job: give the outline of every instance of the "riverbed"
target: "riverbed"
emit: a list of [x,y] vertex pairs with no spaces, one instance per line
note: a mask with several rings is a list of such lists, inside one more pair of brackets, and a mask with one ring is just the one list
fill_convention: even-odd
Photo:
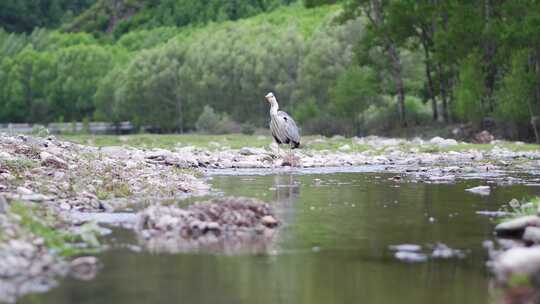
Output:
[[[476,212],[497,210],[511,199],[540,195],[540,188],[532,183],[489,183],[489,178],[477,179],[473,177],[445,183],[434,183],[396,178],[395,173],[375,172],[319,172],[285,171],[263,174],[241,171],[208,173],[208,181],[214,191],[212,195],[228,195],[254,197],[271,204],[283,224],[267,252],[255,255],[227,255],[198,252],[176,254],[152,253],[140,249],[132,231],[116,228],[104,241],[112,247],[97,256],[103,265],[96,278],[90,281],[79,281],[68,277],[61,280],[58,287],[43,294],[33,294],[20,299],[20,303],[276,303],[487,303],[495,297],[490,287],[490,275],[485,263],[487,254],[481,243],[493,238],[493,220]],[[428,258],[422,262],[407,262],[396,258],[391,246],[401,244],[419,244]],[[448,258],[434,258],[429,254],[437,243],[442,243],[462,254]],[[481,196],[464,190],[479,185],[490,185],[490,195]]]

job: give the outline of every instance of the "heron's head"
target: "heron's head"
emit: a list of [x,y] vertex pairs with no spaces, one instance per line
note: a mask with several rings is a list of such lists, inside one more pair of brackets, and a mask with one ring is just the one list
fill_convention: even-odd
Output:
[[269,93],[265,95],[266,100],[271,103],[276,100],[274,94],[271,92],[269,92]]

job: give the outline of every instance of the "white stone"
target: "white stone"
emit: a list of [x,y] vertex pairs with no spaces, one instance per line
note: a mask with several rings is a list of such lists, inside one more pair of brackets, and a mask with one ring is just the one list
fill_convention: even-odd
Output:
[[484,196],[486,196],[490,194],[490,187],[488,186],[479,186],[475,187],[469,188],[464,191],[466,191]]
[[494,270],[498,279],[504,281],[510,278],[514,274],[526,275],[540,272],[540,247],[515,247],[517,248],[512,248],[504,252],[497,257],[494,262]]
[[22,195],[29,195],[33,194],[33,190],[32,192],[30,189],[23,187],[17,187],[17,193],[18,193]]
[[349,151],[351,150],[351,146],[349,144],[345,144],[346,145],[342,145],[340,148],[339,146],[339,151]]

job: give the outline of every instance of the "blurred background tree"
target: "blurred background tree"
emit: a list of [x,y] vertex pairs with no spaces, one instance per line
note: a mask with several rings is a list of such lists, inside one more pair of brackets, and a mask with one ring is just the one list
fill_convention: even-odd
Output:
[[267,124],[268,107],[263,97],[269,91],[275,92],[282,107],[294,115],[305,133],[361,135],[370,134],[392,134],[405,129],[440,129],[465,123],[480,131],[487,119],[494,121],[501,134],[512,138],[535,139],[540,105],[540,5],[532,1],[498,1],[468,2],[445,0],[364,0],[360,1],[308,0],[301,2],[289,0],[243,0],[227,1],[169,0],[165,1],[143,0],[56,0],[22,1],[7,0],[0,4],[0,122],[38,122],[100,120],[115,122],[128,121],[163,132],[185,132],[198,130],[197,122],[209,106],[215,112],[225,129],[250,132]]

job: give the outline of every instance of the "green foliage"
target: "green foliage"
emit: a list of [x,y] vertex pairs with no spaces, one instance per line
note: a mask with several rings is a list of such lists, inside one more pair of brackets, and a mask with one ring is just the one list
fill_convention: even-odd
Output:
[[113,65],[113,55],[105,48],[100,46],[90,45],[77,45],[62,49],[57,53],[56,64],[56,76],[51,85],[50,101],[53,112],[61,115],[67,120],[75,120],[80,121],[85,117],[92,117],[95,107],[93,98],[97,89],[98,81],[106,75]]
[[320,115],[320,109],[317,105],[315,101],[312,99],[308,99],[308,100],[300,103],[295,109],[293,115],[294,113],[295,120],[301,124],[307,122],[311,119],[316,118]]
[[337,0],[303,0],[304,4],[307,8],[311,8],[323,5],[333,4],[337,2]]
[[484,110],[483,99],[485,95],[485,90],[483,84],[477,80],[484,78],[483,77],[484,75],[479,64],[480,57],[475,54],[471,54],[460,67],[459,82],[455,90],[456,97],[454,110],[457,117],[465,121],[480,121],[483,117]]
[[514,218],[531,215],[536,215],[538,208],[540,204],[540,197],[535,197],[529,200],[524,200],[520,201],[514,198],[509,202],[502,207],[500,210],[509,214],[499,220],[503,222]]
[[33,235],[42,238],[46,247],[62,256],[70,256],[82,253],[89,250],[89,248],[82,248],[73,244],[75,242],[81,240],[93,247],[99,246],[96,236],[97,230],[95,229],[88,229],[87,226],[82,228],[80,235],[66,233],[47,224],[47,213],[38,215],[36,214],[41,212],[36,208],[22,202],[15,201],[10,204],[10,213],[16,216],[21,226]]
[[348,118],[352,120],[356,120],[358,114],[366,109],[371,105],[376,105],[380,101],[378,93],[379,91],[377,78],[373,70],[367,67],[353,66],[340,75],[335,86],[331,91],[331,99],[334,104],[339,115]]
[[119,37],[131,31],[143,29],[152,29],[158,27],[180,27],[190,25],[201,25],[213,21],[221,22],[228,20],[236,20],[272,10],[282,5],[286,5],[292,2],[291,0],[254,0],[232,1],[210,0],[205,1],[193,0],[173,0],[155,1],[151,0],[121,1],[98,0],[95,4],[71,23],[64,27],[69,31],[82,31],[96,33],[113,32],[115,37]]
[[125,120],[163,132],[195,130],[197,121],[205,106],[211,106],[220,115],[218,129],[252,132],[252,128],[267,126],[268,106],[262,98],[268,90],[276,93],[281,108],[293,114],[305,132],[313,132],[358,134],[363,132],[402,127],[393,123],[399,119],[395,97],[405,93],[405,121],[412,125],[429,124],[428,111],[432,111],[432,119],[479,123],[485,116],[494,116],[522,129],[530,128],[530,118],[540,113],[540,34],[540,4],[524,1],[476,2],[378,1],[379,20],[375,20],[374,0],[348,1],[341,10],[334,0],[237,0],[233,1],[155,0],[61,0],[11,1],[0,4],[0,107],[0,122],[35,122],[101,120],[117,123]]
[[178,29],[173,27],[160,27],[155,29],[145,30],[141,30],[129,32],[119,38],[117,45],[121,46],[125,48],[130,51],[136,51],[144,49],[152,48],[160,45],[166,42],[177,35],[178,35]]
[[213,108],[209,106],[205,106],[201,114],[197,120],[196,125],[196,129],[201,132],[206,133],[211,133],[216,130],[217,130],[219,122],[221,118],[214,110]]
[[[181,66],[184,59],[184,51],[182,47],[173,46],[166,48],[141,51],[126,67],[126,73],[122,83],[116,83],[116,90],[114,94],[115,102],[120,104],[117,108],[127,113],[137,125],[148,125],[156,126],[166,131],[181,130],[183,126],[184,108],[187,109],[186,100],[184,94],[184,88],[189,84],[189,80],[181,76],[189,74],[182,73]],[[106,101],[99,104],[106,104]]]
[[218,134],[233,133],[238,132],[238,127],[236,123],[230,119],[230,118],[226,113],[220,114],[215,112],[213,108],[209,106],[205,106],[201,114],[197,120],[196,125],[196,130],[203,133],[210,134]]
[[39,163],[30,159],[24,158],[19,158],[15,159],[4,159],[0,160],[0,168],[8,171],[12,174],[18,179],[23,180],[25,172],[34,168],[38,167]]
[[[375,133],[383,133],[395,128],[399,123],[399,115],[396,101],[392,98],[385,96],[379,104],[371,105],[364,111],[360,115],[360,129],[362,132]],[[429,106],[423,103],[420,99],[410,96],[405,99],[405,104],[408,111],[407,120],[408,125],[411,126],[426,124],[430,121],[431,117]]]
[[431,111],[428,105],[422,102],[419,98],[412,96],[407,96],[405,103],[408,113],[407,117],[408,125],[412,126],[419,125],[426,125],[431,119]]
[[31,46],[27,46],[25,49],[12,58],[7,58],[2,61],[2,71],[0,75],[0,104],[3,110],[0,114],[0,121],[23,122],[27,121],[42,122],[47,122],[49,115],[49,105],[47,99],[50,82],[55,78],[55,71],[54,67],[55,59],[51,54],[36,52]]
[[529,120],[531,113],[538,116],[540,105],[534,101],[535,87],[537,81],[535,73],[527,68],[527,62],[529,58],[530,50],[523,50],[513,54],[511,69],[504,77],[501,85],[496,94],[500,103],[498,108],[497,115],[503,119],[515,122],[525,122]]
[[0,26],[10,31],[23,32],[30,32],[36,27],[54,27],[72,16],[77,14],[92,4],[96,0],[38,0],[28,1],[6,0],[0,2]]
[[241,133],[247,135],[251,135],[255,133],[255,127],[252,123],[246,122],[241,125]]

